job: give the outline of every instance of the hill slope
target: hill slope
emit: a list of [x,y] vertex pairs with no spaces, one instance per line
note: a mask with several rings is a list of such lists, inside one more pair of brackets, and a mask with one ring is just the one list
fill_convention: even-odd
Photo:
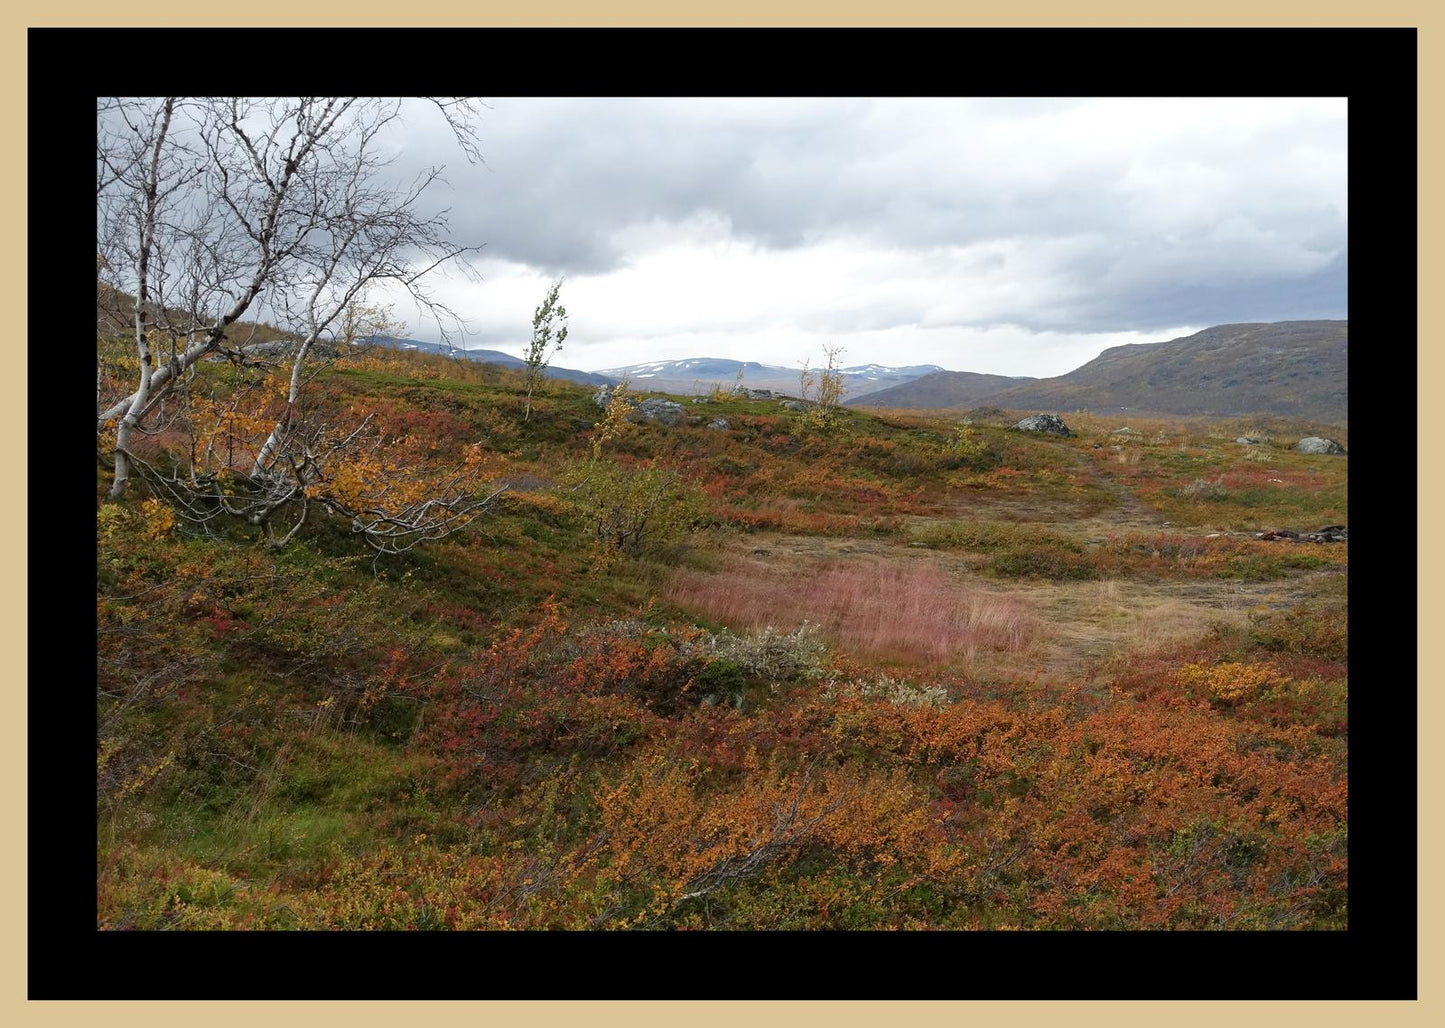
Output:
[[[519,358],[501,351],[472,349],[468,350],[452,347],[447,344],[405,338],[377,336],[370,339],[372,343],[406,351],[437,354],[462,358],[481,363],[495,364],[510,368],[523,368],[526,362]],[[584,385],[602,385],[615,384],[616,380],[600,374],[595,374],[573,369],[550,366],[544,370],[544,377],[572,382]]]
[[[868,402],[911,407],[965,407],[983,402],[1010,409],[1089,410],[1097,412],[1126,409],[1175,414],[1231,416],[1251,414],[1271,414],[1338,422],[1348,418],[1347,320],[1235,324],[1216,326],[1187,337],[1164,342],[1113,347],[1067,375],[1027,382],[982,395],[970,388],[950,389],[950,380],[937,374],[871,396]],[[959,383],[971,388],[971,379]]]
[[927,408],[973,406],[980,400],[1021,384],[1039,381],[1035,379],[968,372],[940,371],[876,392],[847,398],[844,403],[866,405]]

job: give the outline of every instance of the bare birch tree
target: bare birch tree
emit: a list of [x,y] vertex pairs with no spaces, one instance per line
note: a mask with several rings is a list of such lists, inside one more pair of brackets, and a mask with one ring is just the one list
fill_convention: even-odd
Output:
[[[133,392],[98,399],[97,432],[115,431],[113,497],[123,496],[132,472],[132,437],[144,431],[168,395],[208,356],[225,355],[238,362],[283,357],[290,361],[292,386],[285,414],[251,470],[263,476],[295,423],[295,405],[309,365],[345,310],[383,283],[398,287],[434,316],[456,320],[425,288],[426,273],[475,249],[449,242],[445,214],[423,215],[420,200],[442,171],[432,167],[404,188],[391,187],[382,176],[387,163],[378,138],[403,112],[403,100],[352,97],[266,99],[169,97],[149,100],[110,99],[98,103],[98,264],[112,273],[111,294],[127,306],[139,366]],[[475,120],[482,105],[470,98],[427,98],[441,111],[468,160],[478,159]],[[283,339],[229,339],[229,332],[242,316],[259,312],[276,321]]]
[[[442,327],[459,319],[426,289],[427,274],[475,249],[450,242],[445,213],[427,214],[422,201],[442,172],[433,166],[401,186],[387,180],[383,133],[403,115],[403,100],[371,98],[171,98],[98,103],[98,275],[104,325],[125,325],[137,354],[135,389],[122,397],[104,396],[105,368],[98,367],[98,433],[115,432],[113,498],[121,497],[136,472],[184,518],[201,526],[228,515],[262,527],[274,546],[291,540],[315,505],[345,517],[373,548],[394,553],[453,532],[485,510],[499,492],[483,489],[487,460],[479,450],[443,473],[424,473],[390,458],[370,418],[348,426],[304,408],[303,391],[316,374],[365,338],[389,327],[375,293],[407,294]],[[191,443],[189,461],[160,467],[135,452],[133,439],[164,424],[167,398],[184,391]],[[223,399],[191,393],[199,363],[209,358],[228,360],[261,375]],[[478,160],[474,120],[482,105],[469,98],[426,98],[441,112],[468,160]],[[265,395],[274,374],[284,378],[281,408]],[[240,318],[250,314],[250,334],[234,339]],[[274,323],[275,331],[261,332],[259,315]]]

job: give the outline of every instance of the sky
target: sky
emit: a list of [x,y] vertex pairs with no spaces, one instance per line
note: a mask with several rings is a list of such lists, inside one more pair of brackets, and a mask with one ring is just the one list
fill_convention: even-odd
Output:
[[[467,163],[438,115],[419,108],[389,140],[399,179],[426,165],[444,164],[446,182],[427,201],[448,208],[454,240],[484,245],[467,276],[453,271],[433,281],[434,292],[465,318],[464,346],[521,353],[548,283],[560,277],[571,332],[553,364],[592,371],[659,360],[715,356],[795,366],[840,346],[842,364],[934,364],[957,371],[1045,377],[1069,372],[1114,344],[1165,341],[1225,322],[1347,318],[1346,101],[1342,98],[1004,98],[838,99],[774,98],[489,98],[478,127],[484,163]],[[401,304],[408,335],[435,340],[439,333]]]

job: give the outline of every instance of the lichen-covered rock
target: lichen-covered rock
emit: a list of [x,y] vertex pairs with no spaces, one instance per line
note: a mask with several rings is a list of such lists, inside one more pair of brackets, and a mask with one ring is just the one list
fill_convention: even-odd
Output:
[[681,423],[686,410],[682,404],[660,397],[651,397],[638,404],[634,417],[639,420],[651,421],[668,426],[675,426]]
[[780,402],[780,406],[788,410],[798,412],[805,412],[810,408],[811,404],[806,401],[794,399],[785,399]]
[[725,431],[730,430],[730,423],[725,419],[720,417],[712,420],[707,427],[714,430]]
[[1050,414],[1039,414],[1022,419],[1012,427],[1019,430],[1050,433],[1066,437],[1074,435],[1060,417]]
[[1300,452],[1316,454],[1342,455],[1346,454],[1346,450],[1338,443],[1332,440],[1320,437],[1306,437],[1299,441],[1296,448]]
[[1235,439],[1236,444],[1243,445],[1257,445],[1266,442],[1266,438],[1259,436],[1242,436]]
[[744,387],[735,387],[733,391],[735,397],[755,400],[766,399],[774,399],[776,394],[772,390],[764,389],[756,389]]
[[611,398],[613,386],[607,385],[603,385],[598,388],[597,392],[593,395],[592,400],[599,408],[607,408]]

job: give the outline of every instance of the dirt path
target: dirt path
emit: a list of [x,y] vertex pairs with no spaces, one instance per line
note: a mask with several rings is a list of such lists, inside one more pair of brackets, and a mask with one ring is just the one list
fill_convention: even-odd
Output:
[[1095,462],[1086,453],[1077,453],[1074,470],[1082,473],[1089,482],[1115,496],[1118,506],[1108,512],[1109,517],[1086,519],[1085,523],[1096,521],[1103,522],[1114,528],[1122,527],[1145,530],[1161,528],[1166,524],[1158,513],[1150,508],[1114,477],[1102,473]]

